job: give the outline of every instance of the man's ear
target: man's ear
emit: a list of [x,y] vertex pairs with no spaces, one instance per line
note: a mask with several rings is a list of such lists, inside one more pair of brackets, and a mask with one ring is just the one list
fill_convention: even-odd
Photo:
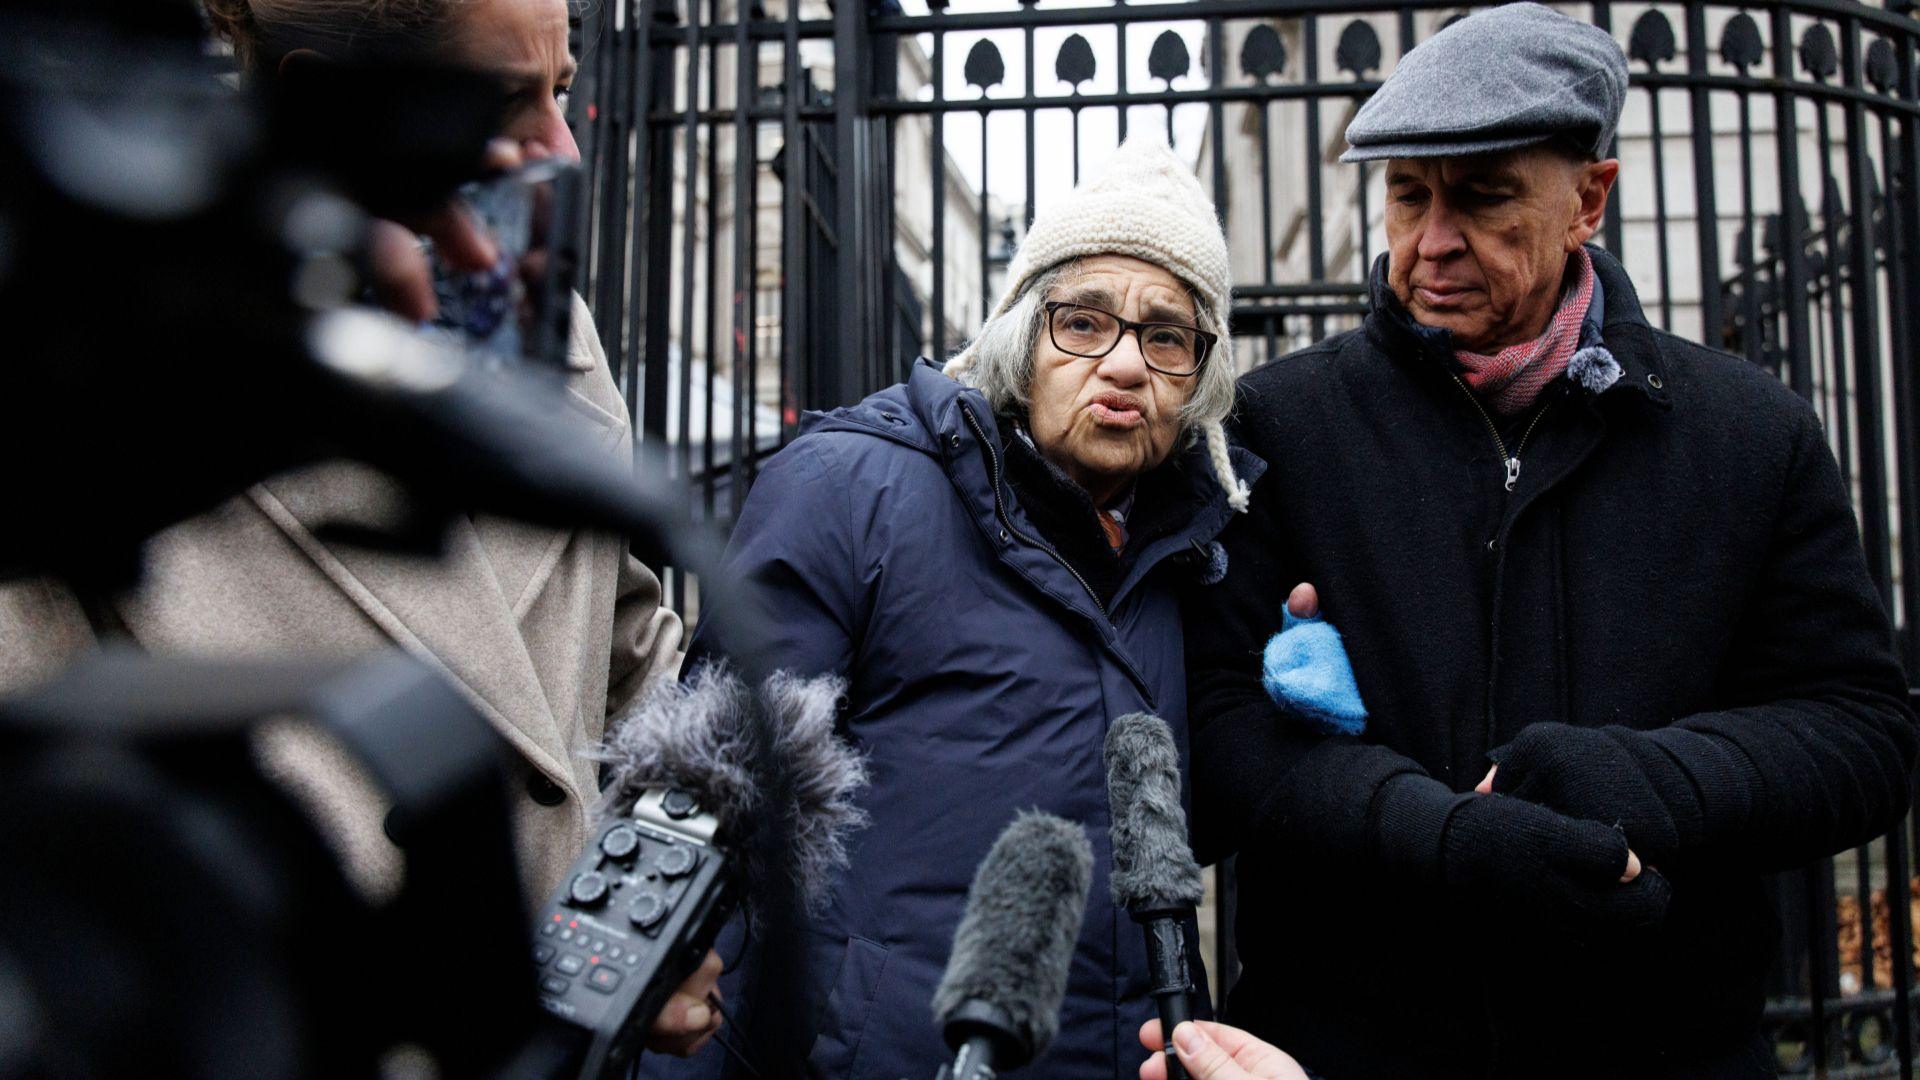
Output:
[[1567,231],[1565,246],[1569,254],[1582,245],[1598,231],[1602,223],[1609,195],[1618,177],[1620,162],[1615,158],[1580,165],[1575,174],[1576,211]]
[[317,65],[324,65],[331,62],[324,54],[309,48],[299,48],[290,51],[282,56],[276,68],[277,75],[283,80],[291,81],[300,79]]

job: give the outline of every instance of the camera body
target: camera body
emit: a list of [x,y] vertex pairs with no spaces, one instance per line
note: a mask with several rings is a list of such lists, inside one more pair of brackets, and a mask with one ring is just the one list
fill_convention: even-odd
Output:
[[719,822],[682,789],[653,788],[643,791],[630,814],[607,820],[542,912],[533,937],[540,1003],[552,1016],[587,1035],[589,1040],[580,1077],[621,1075],[639,1053],[651,1022],[674,990],[696,969],[737,904],[730,853],[714,841]]

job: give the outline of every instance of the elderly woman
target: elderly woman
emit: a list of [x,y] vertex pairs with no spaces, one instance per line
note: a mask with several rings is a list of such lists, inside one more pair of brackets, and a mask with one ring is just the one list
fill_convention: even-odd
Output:
[[[598,777],[587,752],[652,678],[677,666],[682,624],[662,603],[659,582],[616,535],[559,531],[485,517],[456,519],[439,561],[360,548],[327,537],[328,524],[388,525],[405,513],[406,497],[389,479],[362,467],[332,463],[269,479],[228,503],[160,534],[149,544],[145,581],[128,596],[91,596],[52,580],[0,587],[0,692],[50,675],[102,637],[126,640],[159,653],[263,657],[352,654],[397,646],[423,659],[456,683],[512,750],[514,814],[523,878],[530,898],[545,897],[586,842]],[[567,0],[205,0],[212,27],[231,42],[248,78],[294,77],[297,65],[325,63],[363,45],[410,48],[443,61],[498,74],[502,88],[501,132],[512,158],[579,157],[560,107],[573,76]],[[290,742],[275,746],[271,765],[322,814],[355,880],[376,893],[398,874],[398,854],[381,828],[384,809],[350,765],[325,746]],[[608,446],[630,446],[628,417],[584,307],[576,298],[568,377],[582,427]],[[654,1049],[689,1053],[707,1040],[721,1020],[705,999],[718,973],[717,956],[670,1002],[654,1028]],[[432,295],[413,236],[388,222],[375,264],[385,301],[405,314],[425,316]],[[457,255],[464,222],[450,217],[435,223],[444,254]]]
[[[1111,1080],[1136,1074],[1139,1026],[1152,1012],[1141,932],[1109,898],[1108,802],[1101,746],[1110,721],[1140,710],[1162,716],[1184,740],[1185,689],[1177,591],[1222,571],[1211,544],[1264,466],[1223,440],[1234,375],[1225,322],[1229,289],[1226,243],[1202,188],[1163,143],[1131,140],[1103,174],[1036,219],[1010,269],[1004,299],[946,374],[923,362],[906,383],[807,422],[803,435],[768,462],[745,504],[728,553],[731,567],[759,585],[755,604],[772,640],[769,666],[848,679],[842,731],[870,758],[871,785],[861,796],[872,824],[851,838],[850,868],[809,932],[805,965],[815,1011],[808,1075],[889,1079],[932,1076],[946,1053],[929,1011],[975,867],[1016,812],[1033,806],[1087,825],[1097,867],[1056,1040],[1023,1075]],[[763,1075],[799,1075],[796,1063],[761,1061]],[[724,1065],[711,1049],[691,1064]],[[753,1018],[737,1018],[751,1045]]]

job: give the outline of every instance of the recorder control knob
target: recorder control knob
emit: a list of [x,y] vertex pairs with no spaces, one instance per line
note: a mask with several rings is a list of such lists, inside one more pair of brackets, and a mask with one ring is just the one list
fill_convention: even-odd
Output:
[[661,852],[656,859],[656,865],[661,874],[669,878],[679,877],[692,871],[698,864],[698,858],[695,852],[689,848],[675,846]]
[[661,805],[665,813],[674,820],[682,820],[696,814],[700,808],[694,794],[681,789],[674,789],[667,792],[663,797]]
[[639,849],[641,841],[638,832],[630,827],[622,825],[609,830],[601,839],[600,846],[603,853],[610,858],[623,860],[631,857]]
[[596,871],[588,871],[575,876],[569,888],[569,900],[575,906],[585,908],[595,907],[605,902],[609,894],[609,883],[604,875]]
[[628,909],[628,918],[635,926],[645,930],[657,925],[668,912],[669,906],[665,898],[658,893],[650,892],[642,892],[634,898]]

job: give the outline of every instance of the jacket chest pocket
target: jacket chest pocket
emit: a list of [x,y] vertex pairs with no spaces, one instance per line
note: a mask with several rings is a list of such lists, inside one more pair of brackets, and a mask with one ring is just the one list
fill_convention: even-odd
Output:
[[885,946],[861,937],[851,937],[847,941],[837,972],[831,984],[820,1025],[808,1059],[809,1076],[838,1078],[854,1076],[868,1020],[875,1007],[891,956]]

